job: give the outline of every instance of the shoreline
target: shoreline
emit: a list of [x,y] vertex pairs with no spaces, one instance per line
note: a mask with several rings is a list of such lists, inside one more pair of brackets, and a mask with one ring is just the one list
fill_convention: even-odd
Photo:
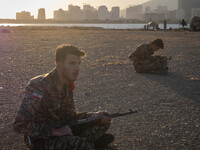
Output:
[[[147,25],[146,23],[48,23],[37,23],[33,24],[29,23],[28,24],[24,23],[25,24],[0,24],[0,27],[16,27],[21,26],[38,27],[73,27],[90,28],[95,28],[112,29],[129,29],[146,30],[144,29],[148,26]],[[180,24],[176,23],[177,24],[172,24],[168,23],[167,26],[167,30],[178,29],[182,28],[182,26]],[[164,30],[164,26],[163,23],[160,23],[159,25],[159,29],[162,30]],[[190,27],[189,23],[185,28],[189,29]],[[153,27],[149,27],[149,30],[153,30]]]
[[[1,19],[0,17],[0,23],[12,23],[21,24],[25,23],[26,25],[26,23],[33,24],[37,23],[41,24],[44,23],[49,24],[53,23],[58,24],[68,23],[72,24],[77,23],[84,24],[82,23],[91,24],[140,24],[149,22],[150,21],[135,20],[129,19],[131,20],[126,19],[122,20],[124,19],[118,20],[75,20],[61,21],[57,21],[53,19],[47,19],[43,21],[39,20],[27,20],[19,21],[15,19]],[[179,23],[179,20],[175,20],[171,21],[168,20],[169,25],[170,24]],[[160,21],[155,21],[158,23],[163,23],[163,20],[158,20]]]
[[145,31],[150,32],[148,31],[161,32],[171,32],[175,31],[186,32],[199,32],[197,31],[190,31],[189,28],[185,28],[185,30],[182,29],[184,28],[180,28],[166,29],[167,30],[162,29],[156,30],[150,29],[148,30],[143,28],[135,29],[137,28],[119,29],[106,28],[100,27],[91,27],[75,26],[30,26],[26,25],[28,26],[0,26],[0,34],[1,32],[2,34],[1,29],[6,29],[10,30],[14,29],[15,30],[19,29],[34,30],[46,30],[63,29],[61,28],[65,29],[69,29],[86,30],[114,30],[118,31],[116,30],[123,31]]

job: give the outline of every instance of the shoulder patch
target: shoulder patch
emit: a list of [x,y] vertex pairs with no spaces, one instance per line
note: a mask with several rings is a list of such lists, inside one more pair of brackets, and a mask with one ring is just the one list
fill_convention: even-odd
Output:
[[35,90],[32,95],[32,97],[38,100],[41,100],[43,96],[43,93],[36,90]]

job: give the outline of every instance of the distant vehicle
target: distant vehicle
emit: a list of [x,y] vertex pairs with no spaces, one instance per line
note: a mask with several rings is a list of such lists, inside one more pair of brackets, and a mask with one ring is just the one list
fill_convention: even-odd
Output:
[[196,16],[192,18],[190,25],[190,29],[193,31],[200,31],[200,17]]
[[148,23],[147,26],[147,31],[149,28],[153,28],[153,30],[156,29],[158,30],[159,29],[158,24],[152,21]]

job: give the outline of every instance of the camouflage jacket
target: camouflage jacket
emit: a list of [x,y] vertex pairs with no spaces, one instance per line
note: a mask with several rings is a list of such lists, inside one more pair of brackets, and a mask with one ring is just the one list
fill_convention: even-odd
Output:
[[36,77],[30,80],[26,88],[26,93],[14,122],[13,125],[14,130],[25,135],[35,138],[45,138],[49,137],[50,131],[57,124],[65,122],[69,122],[78,118],[79,113],[75,112],[74,102],[73,97],[73,92],[70,85],[65,85],[63,90],[61,87],[58,77],[56,69],[55,69],[49,73],[42,75]]
[[129,55],[129,59],[133,61],[135,63],[136,63],[141,60],[144,60],[148,57],[152,55],[153,55],[153,51],[149,48],[149,44],[140,44],[142,45],[138,45],[134,51],[134,52]]

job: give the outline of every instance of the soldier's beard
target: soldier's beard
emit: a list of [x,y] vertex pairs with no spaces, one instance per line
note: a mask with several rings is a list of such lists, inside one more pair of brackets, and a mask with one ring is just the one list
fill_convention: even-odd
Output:
[[74,82],[75,80],[69,78],[69,73],[64,70],[64,67],[63,70],[62,75],[65,80],[70,82]]
[[63,80],[70,81],[67,75],[67,72],[64,70],[66,70],[63,66],[62,77],[65,79]]

